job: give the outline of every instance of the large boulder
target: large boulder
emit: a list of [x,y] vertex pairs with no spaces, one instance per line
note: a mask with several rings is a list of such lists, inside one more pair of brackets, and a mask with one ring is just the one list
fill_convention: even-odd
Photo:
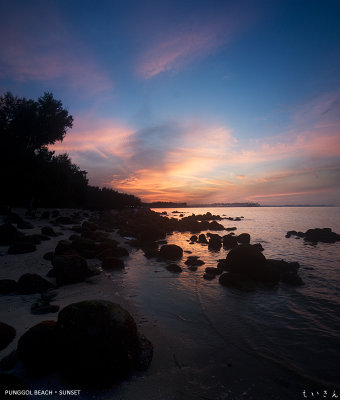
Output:
[[336,241],[340,241],[340,235],[334,232],[329,228],[317,228],[313,229],[310,229],[305,232],[304,241],[314,242],[335,243]]
[[230,234],[229,234],[223,237],[223,239],[222,244],[223,242],[223,247],[226,249],[231,249],[237,246],[238,245],[236,237]]
[[0,351],[7,347],[9,343],[13,340],[16,334],[16,329],[11,326],[5,323],[1,322],[0,323]]
[[166,269],[171,272],[178,273],[182,272],[182,268],[178,265],[173,263],[168,265],[167,264]]
[[17,240],[24,236],[23,235],[23,234],[16,229],[13,225],[9,223],[6,223],[0,226],[0,245],[8,245]]
[[22,275],[19,279],[17,283],[17,292],[21,294],[29,294],[42,293],[47,290],[53,288],[54,288],[53,284],[48,281],[39,275],[37,274],[36,274],[27,273]]
[[141,367],[147,367],[144,362],[148,357],[151,363],[152,349],[151,343],[138,334],[136,323],[128,312],[118,305],[108,301],[100,300],[92,300],[72,304],[66,307],[59,313],[57,325],[57,334],[59,350],[62,357],[62,363],[61,370],[64,376],[69,380],[76,383],[93,386],[99,386],[120,381],[128,375],[135,369]]
[[44,321],[29,329],[29,330],[20,337],[18,344],[17,351],[19,359],[21,359],[25,367],[33,374],[41,376],[49,373],[58,369],[58,362],[60,354],[57,346],[56,333],[56,321]]
[[217,251],[220,250],[220,249],[222,245],[222,238],[217,234],[212,234],[208,233],[209,239],[208,248],[209,250],[213,250]]
[[277,283],[280,278],[280,274],[276,271],[268,267],[266,258],[257,248],[249,244],[241,244],[230,251],[227,256],[226,261],[228,270],[235,273],[246,275],[247,279],[267,283]]
[[237,236],[237,239],[236,237],[238,243],[243,244],[249,244],[250,242],[250,234],[246,233],[241,233],[241,234]]
[[102,260],[102,268],[105,270],[111,270],[124,269],[125,267],[124,261],[118,258],[111,257],[107,257]]
[[61,286],[66,284],[70,284],[77,283],[84,281],[91,273],[88,267],[87,261],[83,257],[75,255],[58,255],[53,258],[52,262],[54,275],[56,279],[57,286]]
[[167,245],[169,244],[166,245],[164,245],[160,248],[159,255],[162,259],[163,258],[170,260],[177,260],[183,257],[183,251],[181,247],[173,244]]

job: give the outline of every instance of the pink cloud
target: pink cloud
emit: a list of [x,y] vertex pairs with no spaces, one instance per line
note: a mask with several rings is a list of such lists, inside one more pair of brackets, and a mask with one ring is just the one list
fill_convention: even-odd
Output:
[[172,30],[148,44],[140,56],[137,65],[137,73],[145,79],[149,79],[163,72],[171,71],[176,72],[195,60],[204,58],[214,53],[230,42],[240,28],[244,23],[245,17],[237,19],[233,19],[232,15],[227,16],[215,16],[212,20],[205,16],[197,19],[189,23],[176,26],[176,30]]
[[[71,27],[65,25],[54,11],[45,9],[38,11],[33,5],[33,9],[26,10],[25,15],[17,13],[4,21],[0,21],[0,33],[2,40],[2,47],[0,57],[0,77],[9,77],[18,81],[27,81],[31,80],[44,81],[53,81],[66,82],[73,88],[92,94],[104,91],[112,88],[113,84],[107,73],[100,68],[89,51],[83,43],[76,39]],[[49,11],[50,15],[44,15]]]

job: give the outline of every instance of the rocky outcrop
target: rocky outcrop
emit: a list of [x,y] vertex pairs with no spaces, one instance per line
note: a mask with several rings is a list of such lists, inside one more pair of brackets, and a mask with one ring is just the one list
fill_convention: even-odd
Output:
[[179,246],[172,244],[162,245],[159,251],[159,256],[162,258],[170,260],[177,260],[183,257],[183,249]]
[[340,241],[340,234],[338,234],[332,231],[331,228],[316,228],[314,229],[310,229],[305,232],[289,231],[287,232],[286,237],[287,238],[291,238],[289,237],[294,236],[298,238],[304,238],[305,241],[313,243],[323,242],[324,243],[334,243],[338,241]]
[[39,275],[37,274],[26,273],[28,274],[23,274],[19,279],[17,283],[17,292],[21,294],[27,294],[42,293],[45,291],[54,287],[51,283]]

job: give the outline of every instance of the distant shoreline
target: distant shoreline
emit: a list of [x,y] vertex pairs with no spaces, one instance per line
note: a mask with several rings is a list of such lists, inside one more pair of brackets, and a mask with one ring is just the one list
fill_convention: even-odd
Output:
[[143,207],[156,208],[162,208],[160,209],[167,208],[242,208],[247,207],[251,208],[255,207],[266,208],[271,208],[275,207],[279,208],[286,207],[340,207],[339,205],[263,205],[259,205],[234,204],[236,205],[230,204],[194,204],[192,205],[188,204],[184,205],[182,204],[160,205],[144,204]]

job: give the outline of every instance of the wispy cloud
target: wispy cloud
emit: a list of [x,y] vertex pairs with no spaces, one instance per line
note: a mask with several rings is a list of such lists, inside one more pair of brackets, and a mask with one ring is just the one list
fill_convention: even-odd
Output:
[[40,10],[37,3],[24,8],[21,13],[11,12],[11,6],[8,5],[9,9],[5,17],[0,17],[0,34],[2,43],[0,57],[0,78],[9,78],[22,82],[28,81],[57,82],[61,85],[65,85],[69,88],[79,90],[83,93],[95,94],[112,88],[113,84],[107,73],[97,64],[94,57],[84,43],[78,39],[70,27],[62,19],[51,3],[41,4]]

